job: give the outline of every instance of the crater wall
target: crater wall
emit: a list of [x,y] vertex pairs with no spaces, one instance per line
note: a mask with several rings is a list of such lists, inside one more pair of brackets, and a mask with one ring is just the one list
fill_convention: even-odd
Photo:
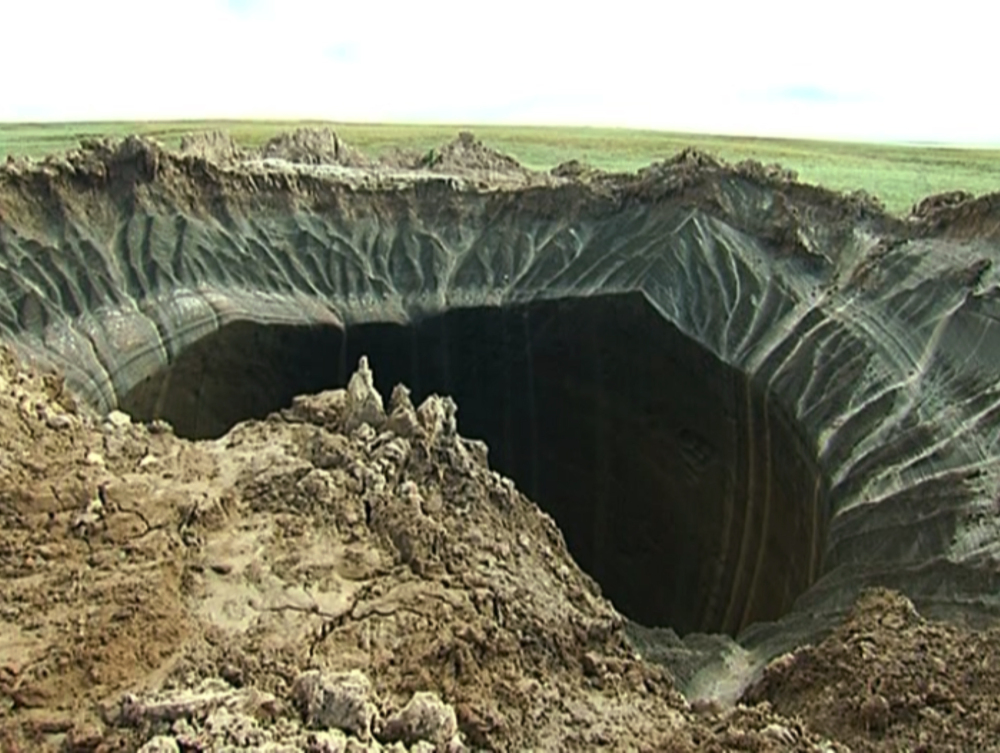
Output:
[[[909,220],[888,217],[861,198],[840,196],[744,166],[733,168],[688,154],[633,175],[490,182],[489,177],[246,160],[224,165],[130,138],[41,163],[0,168],[0,333],[25,353],[64,372],[74,389],[100,411],[129,404],[162,413],[169,379],[184,383],[170,394],[174,413],[200,419],[206,436],[249,410],[218,407],[227,385],[257,379],[271,386],[313,369],[299,386],[322,386],[329,371],[344,370],[353,333],[372,326],[415,326],[460,312],[506,311],[543,328],[539,306],[602,299],[618,310],[581,308],[569,316],[591,331],[610,316],[626,325],[609,340],[627,342],[635,375],[672,369],[664,349],[677,347],[690,381],[715,392],[715,430],[692,413],[670,423],[665,453],[729,457],[714,514],[731,522],[716,529],[722,540],[698,551],[698,594],[722,593],[720,604],[692,609],[688,628],[739,631],[744,644],[772,653],[827,628],[867,584],[900,588],[928,615],[975,621],[991,619],[999,607],[997,507],[1000,304],[992,262],[1000,244],[989,229],[993,199]],[[660,414],[653,398],[613,410],[645,413],[616,427],[655,438]],[[243,360],[229,360],[230,372],[205,366],[220,353],[211,337],[242,331]],[[782,550],[796,586],[773,581],[767,558]],[[288,343],[319,358],[250,362],[253,355],[280,353]],[[511,468],[520,462],[515,453],[493,448]],[[272,393],[246,403],[267,406]]]

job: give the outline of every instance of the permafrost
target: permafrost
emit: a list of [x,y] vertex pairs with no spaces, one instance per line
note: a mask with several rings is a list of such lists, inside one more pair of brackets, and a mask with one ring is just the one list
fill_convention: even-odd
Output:
[[396,382],[456,397],[461,433],[488,441],[491,461],[555,517],[577,559],[621,610],[641,624],[734,635],[759,655],[774,655],[829,628],[865,585],[900,588],[929,616],[986,621],[999,607],[997,486],[1000,418],[1000,298],[990,261],[998,251],[996,197],[925,206],[906,221],[886,216],[870,201],[804,186],[750,164],[732,168],[691,153],[630,176],[560,177],[310,165],[229,155],[224,163],[134,139],[93,145],[66,158],[0,169],[0,328],[22,352],[63,371],[76,391],[100,411],[121,407],[141,419],[165,418],[187,437],[219,436],[239,420],[277,410],[298,394],[344,383],[363,353],[370,357],[383,394]]

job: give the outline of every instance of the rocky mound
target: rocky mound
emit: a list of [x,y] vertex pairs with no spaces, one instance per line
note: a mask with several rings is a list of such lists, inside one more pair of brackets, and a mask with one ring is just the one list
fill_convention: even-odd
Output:
[[221,164],[227,164],[241,161],[249,158],[249,153],[237,144],[233,138],[227,133],[219,131],[210,131],[184,135],[181,140],[179,148],[180,154],[197,156],[203,159]]
[[528,172],[517,160],[485,145],[470,132],[460,132],[457,137],[440,148],[432,150],[422,161],[422,166],[434,171],[452,174],[460,174],[468,172],[477,172],[522,175]]
[[268,140],[259,150],[259,157],[282,159],[294,163],[315,165],[322,164],[339,165],[351,167],[362,167],[370,165],[370,161],[359,151],[348,145],[330,128],[300,128],[290,133],[282,133]]

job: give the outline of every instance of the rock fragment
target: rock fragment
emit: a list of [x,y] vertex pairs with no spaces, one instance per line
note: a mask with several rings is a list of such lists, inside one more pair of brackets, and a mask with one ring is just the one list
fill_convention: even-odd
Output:
[[420,423],[429,436],[430,440],[445,439],[453,437],[457,434],[457,404],[449,397],[441,397],[436,395],[427,398],[416,411]]
[[309,753],[345,753],[348,749],[349,739],[341,730],[323,730],[309,733],[306,737],[305,742],[305,750]]
[[123,428],[131,425],[132,420],[130,415],[120,410],[114,410],[109,412],[106,418],[107,422],[114,428]]
[[390,399],[389,417],[387,423],[388,430],[405,439],[411,439],[416,436],[420,429],[420,424],[417,417],[416,411],[410,397],[410,389],[398,383],[393,389]]
[[422,740],[442,747],[448,744],[456,735],[458,731],[456,712],[452,706],[443,702],[437,694],[432,692],[417,692],[405,706],[389,718],[382,731],[382,737],[389,742],[401,741],[407,745],[414,745]]
[[314,729],[339,729],[354,735],[363,740],[370,740],[372,725],[378,711],[372,701],[373,690],[368,676],[357,670],[332,674],[325,674],[316,669],[302,674],[296,679],[293,691],[307,726]]
[[69,415],[61,413],[49,413],[46,418],[46,423],[49,428],[56,430],[69,428],[73,423],[71,418]]
[[159,735],[154,737],[147,742],[139,749],[139,753],[180,753],[180,748],[175,738],[167,735]]
[[132,726],[137,726],[145,722],[173,721],[177,719],[206,716],[215,708],[236,702],[243,698],[243,694],[220,679],[208,679],[195,689],[165,693],[144,699],[128,694],[121,701],[119,717],[120,722]]

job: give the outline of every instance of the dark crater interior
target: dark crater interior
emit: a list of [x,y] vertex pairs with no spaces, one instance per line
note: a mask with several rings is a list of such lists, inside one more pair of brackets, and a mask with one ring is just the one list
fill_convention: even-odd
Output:
[[751,623],[779,618],[819,575],[825,534],[826,488],[810,450],[769,394],[667,322],[637,293],[484,308],[458,309],[410,325],[370,324],[348,328],[268,326],[239,321],[185,350],[168,369],[139,385],[122,400],[122,408],[140,419],[165,418],[180,435],[195,438],[218,437],[239,420],[263,416],[289,404],[293,396],[344,385],[363,354],[368,356],[383,396],[398,382],[411,387],[415,402],[432,393],[452,395],[458,404],[460,432],[488,443],[491,466],[509,476],[557,521],[575,558],[623,613],[641,624],[671,627],[682,635],[696,631],[737,633]]

